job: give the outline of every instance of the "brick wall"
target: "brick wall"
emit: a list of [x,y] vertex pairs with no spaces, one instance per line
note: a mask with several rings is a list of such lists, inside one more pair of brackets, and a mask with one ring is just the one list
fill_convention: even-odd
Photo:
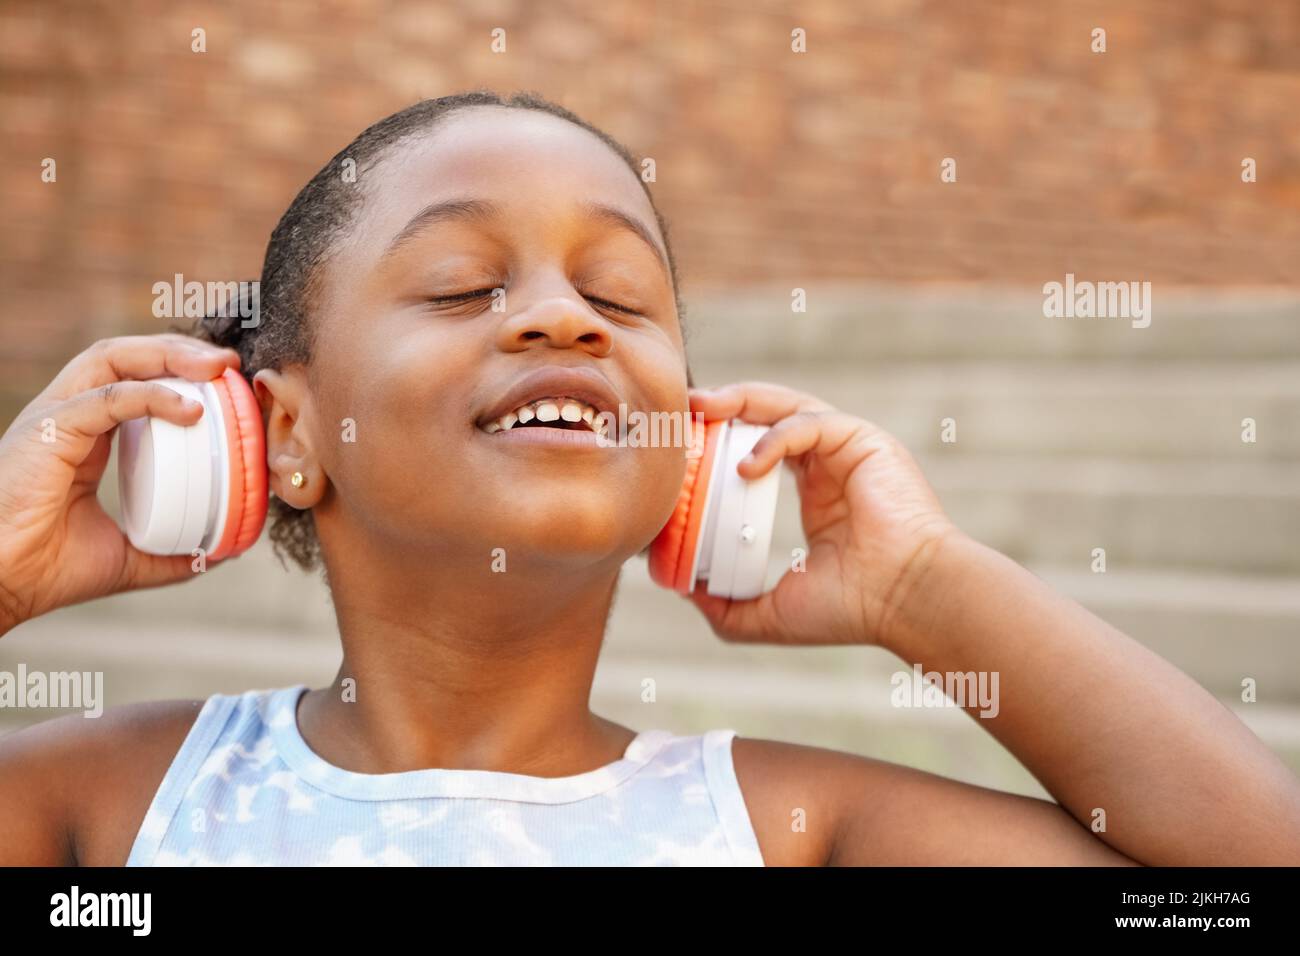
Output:
[[[1300,5],[1290,0],[1103,2],[927,2],[685,3],[376,2],[49,2],[10,0],[0,8],[0,289],[0,387],[7,401],[32,394],[75,349],[105,334],[153,329],[151,284],[170,275],[225,279],[257,276],[267,235],[292,196],[313,172],[366,125],[416,99],[477,86],[536,89],[594,121],[658,164],[657,195],[673,227],[687,293],[764,279],[796,285],[817,279],[976,280],[1036,284],[1063,275],[1200,284],[1294,282],[1300,255]],[[1242,184],[1239,164],[1246,155],[1258,160],[1259,182]],[[940,183],[942,158],[957,159],[957,183]],[[1090,30],[1107,29],[1107,53],[1090,52]],[[790,30],[807,30],[807,54],[790,52]],[[507,29],[506,53],[490,52],[490,30]],[[58,160],[58,182],[40,182],[44,157]],[[207,53],[190,52],[192,28],[206,29]]]

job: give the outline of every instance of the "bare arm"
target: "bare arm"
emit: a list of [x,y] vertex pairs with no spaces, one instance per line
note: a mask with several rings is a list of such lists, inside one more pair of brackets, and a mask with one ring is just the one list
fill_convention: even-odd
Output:
[[732,756],[765,862],[768,866],[803,865],[878,866],[1037,865],[1132,866],[1134,862],[1101,841],[1056,804],[961,783],[921,771],[828,749],[766,740],[736,738]]
[[123,865],[150,803],[166,771],[203,705],[200,700],[174,700],[132,704],[108,709],[99,718],[86,718],[78,714],[57,717],[0,738],[0,866]]
[[[879,626],[883,645],[928,672],[997,671],[1001,698],[996,716],[980,717],[974,701],[966,710],[1022,762],[1082,827],[1091,827],[1096,809],[1105,812],[1105,830],[1095,835],[1119,852],[1148,865],[1300,865],[1300,784],[1286,766],[1220,702],[1174,666],[1062,595],[1013,561],[961,534],[941,538],[917,562],[896,607]],[[1025,822],[1044,811],[1026,804]]]
[[60,751],[66,746],[71,726],[66,718],[49,721],[0,738],[0,866],[68,866],[76,863],[66,777]]

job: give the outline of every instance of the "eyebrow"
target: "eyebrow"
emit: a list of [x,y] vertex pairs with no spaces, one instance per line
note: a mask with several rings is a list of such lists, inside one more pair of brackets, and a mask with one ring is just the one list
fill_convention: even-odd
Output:
[[[462,199],[430,204],[415,215],[391,241],[382,258],[387,258],[422,232],[434,225],[449,222],[470,222],[485,223],[501,214],[501,206],[488,200]],[[640,219],[614,206],[592,201],[580,207],[587,217],[630,232],[642,240],[654,253],[666,277],[671,276],[666,256],[650,230]]]
[[582,208],[588,217],[629,231],[643,241],[654,253],[666,277],[670,274],[666,256],[650,229],[638,218],[615,207],[594,201],[585,203]]
[[433,225],[446,222],[467,221],[483,223],[498,215],[499,207],[493,202],[482,200],[465,199],[440,202],[429,205],[416,214],[391,241],[381,258],[386,258],[394,253],[402,246]]

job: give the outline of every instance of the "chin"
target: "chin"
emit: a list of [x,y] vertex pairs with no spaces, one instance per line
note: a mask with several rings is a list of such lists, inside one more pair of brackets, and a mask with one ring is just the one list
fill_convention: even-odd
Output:
[[544,507],[539,503],[531,503],[525,508],[514,510],[505,522],[494,521],[492,529],[479,529],[479,540],[501,542],[487,546],[504,548],[509,561],[512,556],[519,562],[547,566],[580,568],[599,563],[619,564],[641,551],[652,532],[629,522],[627,512],[613,503],[567,501],[555,507]]

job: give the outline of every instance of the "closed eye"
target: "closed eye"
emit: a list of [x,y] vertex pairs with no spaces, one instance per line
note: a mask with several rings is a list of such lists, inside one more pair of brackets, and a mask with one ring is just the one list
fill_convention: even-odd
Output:
[[[453,305],[470,301],[491,295],[495,292],[495,288],[483,288],[444,296],[430,297],[427,302],[433,305]],[[630,315],[641,315],[636,310],[618,303],[598,297],[589,295],[583,295],[587,301],[598,307],[608,309]]]
[[584,295],[585,299],[596,306],[612,310],[631,315],[641,315],[635,310],[611,301],[588,295]]
[[492,294],[496,290],[493,288],[485,288],[444,296],[432,297],[427,300],[430,304],[440,304],[447,305],[461,303]]

